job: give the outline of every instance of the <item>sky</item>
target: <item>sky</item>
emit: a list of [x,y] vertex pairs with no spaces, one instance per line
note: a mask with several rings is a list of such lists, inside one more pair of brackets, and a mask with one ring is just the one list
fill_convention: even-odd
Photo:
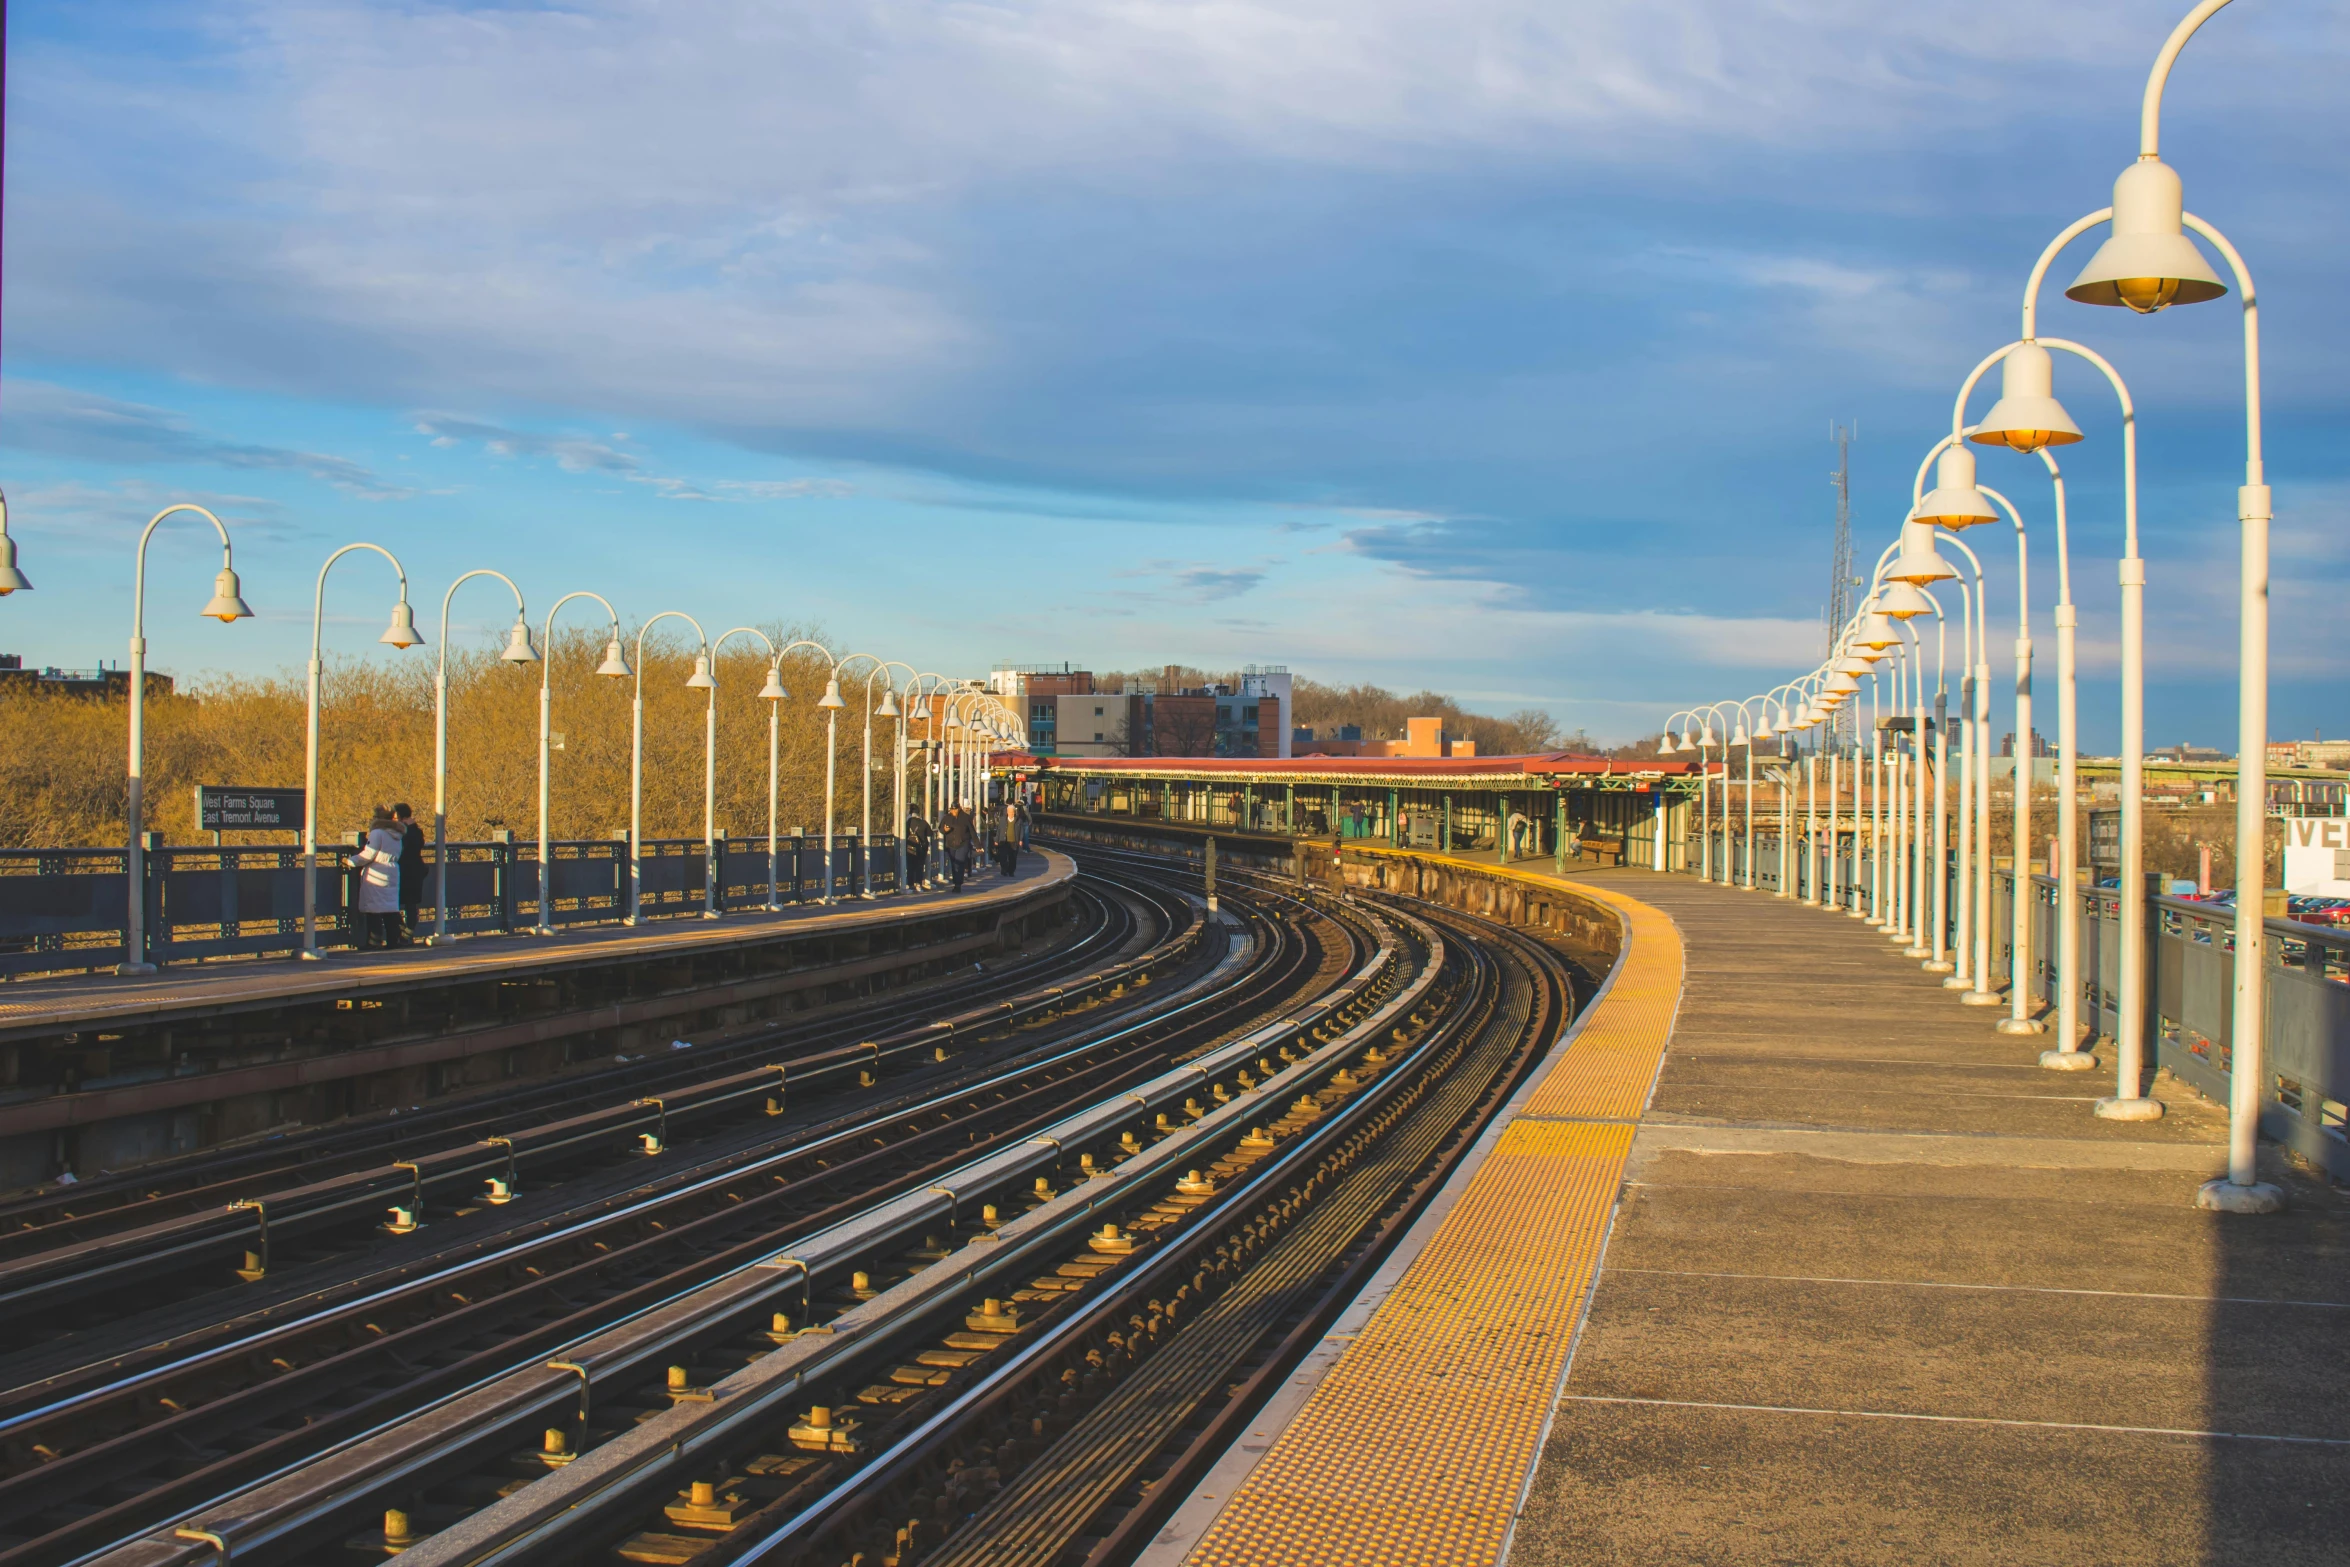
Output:
[[[1538,706],[1609,741],[1650,733],[1677,706],[1744,696],[1810,669],[1825,651],[1835,421],[1853,424],[1854,541],[1864,564],[1895,539],[1914,473],[1973,364],[2012,339],[2031,263],[2134,156],[2143,75],[2184,0],[1416,0],[960,0],[580,0],[567,4],[23,0],[10,10],[0,477],[31,591],[0,601],[0,650],[67,667],[123,658],[138,530],[173,501],[211,505],[229,525],[256,622],[201,621],[218,540],[181,513],[149,551],[151,661],[183,675],[299,667],[320,562],[353,539],[393,549],[428,637],[460,572],[501,568],[533,607],[592,588],[633,622],[675,608],[704,624],[817,624],[837,646],[973,675],[996,663],[1279,665],[1321,680],[1443,690],[1486,712]],[[2268,469],[2276,510],[2272,735],[2347,734],[2350,315],[2337,308],[2350,158],[2350,4],[2242,2],[2205,25],[2171,78],[2162,139],[2194,210],[2230,234],[2260,286]],[[2095,235],[2053,264],[2041,328],[2096,347],[2128,380],[2138,411],[2150,643],[2149,741],[2234,746],[2243,369],[2236,298],[2143,318],[2062,300]],[[2100,378],[2068,361],[2056,387],[2088,438],[2065,451],[2086,747],[2114,746],[2121,477],[2119,404]],[[2052,675],[2057,564],[2048,480],[2036,461],[1992,451],[1981,469],[2026,518],[2039,671]],[[375,645],[398,585],[376,556],[336,565],[323,608],[329,657],[421,658]],[[1977,529],[2003,691],[2017,613],[2015,540]],[[451,637],[480,641],[512,619],[510,594],[477,578],[451,609]]]

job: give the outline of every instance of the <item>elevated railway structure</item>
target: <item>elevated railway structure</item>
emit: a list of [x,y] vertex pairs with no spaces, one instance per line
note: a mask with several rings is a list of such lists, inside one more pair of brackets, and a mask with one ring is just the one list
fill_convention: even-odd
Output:
[[[2350,1375],[2328,1351],[2349,1293],[2350,1207],[2316,1165],[2269,1150],[2294,1206],[2271,1221],[2198,1213],[2179,1197],[2226,1156],[2222,1120],[2176,1080],[2165,1121],[2113,1124],[1860,922],[1794,900],[1631,867],[1239,828],[1109,809],[1080,797],[1039,824],[1078,873],[1055,941],[836,1034],[812,1014],[670,1086],[557,1114],[518,1094],[511,1147],[547,1151],[503,1174],[470,1121],[444,1147],[277,1187],[281,1202],[324,1204],[292,1263],[249,1282],[193,1207],[150,1217],[193,1243],[181,1295],[125,1306],[99,1275],[44,1304],[40,1268],[71,1268],[34,1240],[0,1266],[42,1339],[0,1369],[0,1561],[124,1567],[322,1563],[1012,1564],[1687,1561],[1693,1537],[1722,1559],[1972,1559],[2011,1526],[2048,1554],[2117,1561],[2324,1560],[2350,1520]],[[2109,1475],[2157,1475],[2166,1505],[2113,1514]],[[713,1106],[645,1137],[643,1099]],[[136,1231],[128,1215],[87,1238],[98,1260]],[[2061,1358],[2033,1347],[2070,1310]],[[354,1245],[362,1205],[393,1220]]]

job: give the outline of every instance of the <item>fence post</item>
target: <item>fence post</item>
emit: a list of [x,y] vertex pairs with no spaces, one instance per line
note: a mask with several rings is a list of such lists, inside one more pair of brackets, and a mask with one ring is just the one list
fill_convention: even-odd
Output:
[[151,831],[140,833],[141,845],[143,932],[147,951],[132,957],[131,961],[151,962],[159,968],[169,957],[171,942],[164,897],[168,867],[159,867],[157,859],[165,853],[163,833]]
[[726,909],[726,900],[723,869],[727,850],[727,835],[724,829],[716,829],[705,847],[705,918],[719,918]]
[[517,903],[515,882],[517,865],[514,834],[511,829],[492,829],[493,874],[498,924],[501,933],[511,934],[515,930]]

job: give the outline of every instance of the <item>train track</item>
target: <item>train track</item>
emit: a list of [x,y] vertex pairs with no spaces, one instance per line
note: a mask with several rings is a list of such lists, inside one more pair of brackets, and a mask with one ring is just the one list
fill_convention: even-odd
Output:
[[[452,1102],[368,1114],[252,1143],[153,1161],[134,1170],[89,1178],[70,1188],[46,1188],[0,1199],[0,1266],[13,1259],[359,1170],[417,1150],[496,1133],[519,1119],[551,1115],[603,1097],[618,1102],[671,1091],[710,1075],[713,1064],[836,1041],[845,1032],[914,1023],[936,1011],[940,986],[934,982],[879,1002],[860,1004],[850,1022],[832,1014],[698,1045],[690,1061],[667,1055],[459,1097]],[[1114,893],[1078,884],[1079,930],[1052,951],[951,980],[955,997],[966,1004],[1018,992],[1062,974],[1076,973],[1136,937],[1139,912]]]
[[[354,1291],[182,1355],[167,1347],[110,1380],[96,1367],[73,1387],[51,1386],[0,1424],[9,1473],[0,1477],[0,1563],[73,1561],[333,1447],[490,1384],[613,1325],[659,1317],[677,1301],[796,1240],[915,1191],[987,1150],[1013,1145],[1078,1102],[1099,1101],[1229,1030],[1231,1013],[1274,1005],[1322,969],[1321,943],[1303,929],[1248,911],[1248,949],[1150,987],[1140,1001],[1055,1021],[1004,1065],[885,1110],[838,1117],[786,1142],[685,1172],[511,1234],[429,1272]],[[1115,871],[1131,891],[1149,878]]]
[[[1549,945],[1466,916],[1370,899],[1313,908],[1272,879],[1242,876],[1231,899],[1260,945],[1333,921],[1354,934],[1351,978],[1307,1006],[1211,991],[1153,1071],[1106,1093],[1062,1094],[1049,1120],[1027,1121],[782,1230],[769,1226],[756,1253],[634,1300],[601,1331],[542,1334],[527,1365],[512,1334],[498,1342],[508,1368],[429,1401],[91,1557],[109,1567],[354,1561],[357,1553],[410,1555],[412,1567],[499,1562],[1050,1563],[1129,1556],[1368,1273],[1564,1025],[1572,1004],[1570,966]],[[1151,860],[1086,850],[1087,863],[1147,875]],[[967,1139],[985,1106],[955,1117]]]

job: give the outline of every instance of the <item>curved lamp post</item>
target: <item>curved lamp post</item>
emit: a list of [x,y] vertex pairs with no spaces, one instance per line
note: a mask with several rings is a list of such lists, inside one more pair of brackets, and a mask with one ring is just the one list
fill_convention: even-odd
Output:
[[495,577],[506,584],[516,599],[517,615],[499,659],[520,665],[541,660],[529,637],[523,594],[510,577],[490,568],[470,570],[453,581],[445,593],[438,642],[438,659],[435,672],[434,877],[436,888],[435,945],[448,939],[448,908],[446,837],[447,717],[446,663],[451,603],[456,589],[475,577]]
[[[698,646],[694,669],[684,686],[710,693],[706,718],[705,772],[705,857],[713,843],[714,721],[715,680],[711,674],[708,637],[696,618],[682,611],[663,611],[644,622],[637,635],[632,706],[632,726],[629,907],[624,923],[633,927],[641,920],[641,807],[643,703],[642,686],[646,635],[654,625],[667,618],[681,618],[694,628]],[[706,888],[706,916],[715,917],[708,904],[714,888]]]
[[777,824],[779,761],[779,708],[788,695],[780,680],[780,653],[770,637],[755,627],[743,626],[724,631],[712,645],[713,666],[728,639],[740,634],[756,638],[769,652],[767,678],[756,698],[768,704],[769,738],[767,765],[767,854],[769,865],[769,896],[763,908],[767,912],[780,912],[779,893],[778,834]]
[[538,917],[535,934],[554,935],[549,825],[550,801],[552,628],[557,612],[574,599],[592,599],[605,609],[610,625],[610,636],[603,659],[594,673],[603,678],[628,679],[632,672],[624,654],[616,611],[601,595],[584,590],[564,595],[550,608],[543,623],[541,642],[547,653],[541,662],[542,682],[539,698],[537,815]]
[[[234,569],[229,533],[218,517],[202,506],[182,502],[159,510],[142,531],[135,553],[133,623],[129,644],[128,722],[126,788],[127,855],[126,935],[124,957],[116,972],[127,976],[154,973],[154,965],[146,960],[143,818],[143,722],[146,640],[143,633],[145,560],[148,543],[160,522],[184,511],[206,518],[218,532],[224,552],[211,599],[199,614],[227,623],[253,615],[241,597],[241,585]],[[32,587],[15,568],[15,546],[5,538],[5,502],[0,500],[0,594]]]
[[389,626],[377,641],[403,650],[420,642],[407,596],[407,577],[396,556],[378,544],[360,542],[343,546],[327,558],[319,573],[314,598],[313,636],[307,676],[303,902],[304,940],[300,958],[314,962],[322,957],[316,945],[316,835],[322,657],[323,594],[327,576],[336,562],[355,551],[371,551],[388,560],[399,578],[399,594],[391,614]]

